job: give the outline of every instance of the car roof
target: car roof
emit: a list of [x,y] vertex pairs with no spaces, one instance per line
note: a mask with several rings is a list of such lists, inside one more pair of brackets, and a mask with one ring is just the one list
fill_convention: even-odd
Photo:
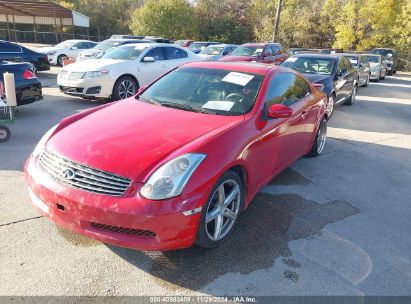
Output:
[[222,44],[220,42],[208,41],[195,41],[192,43],[209,43],[218,44]]
[[338,53],[339,55],[346,56],[356,56],[358,57],[364,54],[354,53]]
[[225,47],[232,46],[236,46],[238,45],[230,44],[215,44],[207,46],[210,47],[210,46],[213,47]]
[[142,39],[108,39],[104,41],[122,42],[133,42],[137,43],[137,42],[141,41],[149,43],[151,43],[151,41]]
[[379,54],[369,53],[364,53],[361,55],[370,56],[378,56],[382,57],[383,56]]
[[275,70],[282,71],[288,71],[290,69],[274,65],[268,65],[260,63],[240,62],[232,62],[210,61],[197,61],[189,63],[182,65],[185,67],[196,67],[200,68],[221,69],[230,70],[238,72],[258,74],[263,76],[268,75],[271,71]]
[[136,46],[143,47],[147,48],[148,47],[157,45],[162,47],[166,46],[177,47],[179,47],[175,45],[177,44],[169,43],[161,43],[151,42],[147,41],[149,42],[137,43],[129,43],[125,45],[120,46],[118,47],[127,46]]

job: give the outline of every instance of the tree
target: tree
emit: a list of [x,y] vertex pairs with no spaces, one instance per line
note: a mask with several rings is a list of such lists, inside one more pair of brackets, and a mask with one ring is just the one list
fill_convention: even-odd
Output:
[[131,28],[134,34],[139,35],[150,35],[161,36],[172,39],[189,38],[194,35],[194,10],[190,3],[186,0],[147,0],[143,6],[135,11],[132,16]]

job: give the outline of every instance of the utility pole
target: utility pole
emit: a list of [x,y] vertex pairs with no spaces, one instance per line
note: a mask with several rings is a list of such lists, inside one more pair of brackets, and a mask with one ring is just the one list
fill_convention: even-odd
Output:
[[275,40],[278,34],[278,30],[280,18],[281,11],[282,5],[282,0],[278,0],[278,3],[276,13],[275,20],[274,29],[272,37],[272,42],[275,42]]

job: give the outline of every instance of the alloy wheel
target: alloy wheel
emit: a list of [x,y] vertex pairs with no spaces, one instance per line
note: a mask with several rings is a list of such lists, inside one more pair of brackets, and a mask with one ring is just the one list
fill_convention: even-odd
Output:
[[323,120],[319,128],[317,138],[317,150],[318,154],[321,154],[324,148],[327,136],[327,124],[326,120]]
[[214,192],[207,210],[205,220],[205,228],[207,236],[214,241],[218,241],[222,239],[230,232],[233,227],[238,215],[240,207],[241,189],[239,184],[234,179],[230,179],[223,182]]
[[6,138],[8,134],[6,130],[2,129],[0,129],[0,140],[2,140]]
[[120,98],[123,99],[130,97],[134,95],[135,95],[136,89],[135,85],[132,81],[128,80],[123,80],[119,85],[119,90],[118,90]]
[[351,103],[354,103],[355,101],[357,88],[355,85],[354,87],[351,94]]
[[334,108],[334,97],[331,95],[329,98],[327,106],[327,109],[330,117],[332,115]]

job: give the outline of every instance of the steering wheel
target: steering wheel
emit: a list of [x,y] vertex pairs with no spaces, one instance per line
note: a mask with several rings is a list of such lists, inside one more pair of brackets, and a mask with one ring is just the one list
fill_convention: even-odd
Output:
[[230,100],[236,102],[240,102],[243,98],[243,96],[239,93],[231,93],[225,97],[226,100]]

